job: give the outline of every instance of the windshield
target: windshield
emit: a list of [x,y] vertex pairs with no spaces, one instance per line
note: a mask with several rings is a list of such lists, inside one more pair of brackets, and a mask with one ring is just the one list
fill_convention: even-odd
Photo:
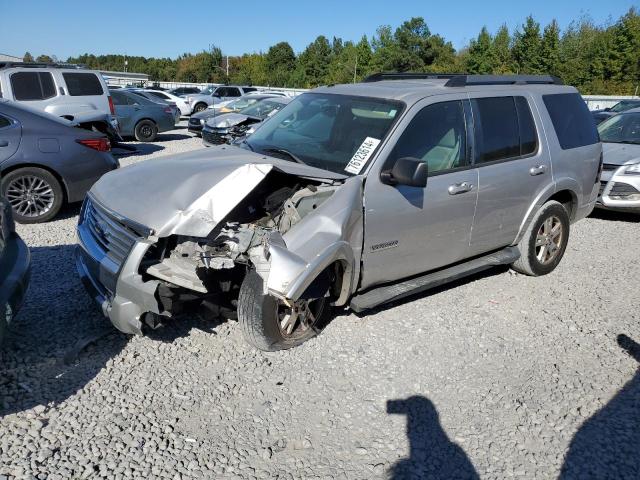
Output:
[[241,110],[240,109],[240,113],[248,116],[257,117],[263,119],[276,114],[280,110],[286,105],[284,103],[266,99],[261,101],[256,102],[252,102],[253,104]]
[[598,126],[598,130],[602,142],[613,143],[627,143],[640,144],[640,113],[624,113],[612,117]]
[[223,107],[229,110],[239,111],[253,104],[259,100],[259,98],[241,97],[228,103]]
[[201,94],[211,95],[215,90],[218,87],[210,86],[205,88],[200,91]]
[[381,142],[387,135],[403,107],[401,102],[352,96],[317,93],[306,93],[297,97],[268,121],[246,140],[247,147],[255,151],[287,160],[297,160],[311,166],[342,174],[357,174],[361,172]]
[[640,101],[620,101],[620,102],[613,106],[610,110],[611,112],[615,112],[617,113],[625,111],[631,109],[631,108],[640,107]]

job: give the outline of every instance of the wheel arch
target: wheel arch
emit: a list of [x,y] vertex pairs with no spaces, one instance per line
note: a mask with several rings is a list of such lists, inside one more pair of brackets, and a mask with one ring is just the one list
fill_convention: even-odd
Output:
[[557,183],[549,186],[540,192],[529,208],[521,224],[517,235],[512,245],[517,244],[521,239],[533,219],[540,208],[546,203],[551,200],[559,201],[567,210],[571,222],[573,221],[579,206],[578,193],[579,189],[578,182],[568,180],[561,183]]
[[25,163],[17,163],[10,165],[4,166],[0,166],[0,178],[14,171],[18,170],[22,168],[38,168],[46,171],[53,175],[59,182],[62,188],[63,194],[63,204],[68,203],[69,193],[68,185],[62,176],[55,170],[48,166],[42,164],[31,162]]

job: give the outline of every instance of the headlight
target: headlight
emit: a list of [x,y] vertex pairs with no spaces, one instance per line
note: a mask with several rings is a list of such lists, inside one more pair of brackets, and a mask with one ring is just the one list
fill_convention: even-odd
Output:
[[640,163],[639,163],[627,166],[625,170],[625,174],[636,175],[640,175]]

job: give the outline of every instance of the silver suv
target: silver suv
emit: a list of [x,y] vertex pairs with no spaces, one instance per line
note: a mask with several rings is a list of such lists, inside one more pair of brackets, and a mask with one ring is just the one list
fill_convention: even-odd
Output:
[[234,99],[248,93],[257,91],[257,88],[253,87],[227,86],[219,86],[210,91],[207,90],[199,94],[192,94],[184,96],[192,109],[193,113],[198,113],[208,108],[208,107],[221,102]]
[[295,346],[317,334],[331,307],[349,307],[358,312],[502,263],[533,277],[553,272],[566,250],[571,223],[589,215],[597,199],[602,149],[589,111],[576,90],[551,77],[515,76],[437,76],[418,74],[378,74],[359,84],[322,87],[297,97],[238,146],[221,146],[138,164],[106,174],[90,191],[79,218],[77,267],[89,290],[117,329],[134,334],[158,326],[163,319],[197,307],[215,316],[238,317],[246,340],[258,349],[275,350]]

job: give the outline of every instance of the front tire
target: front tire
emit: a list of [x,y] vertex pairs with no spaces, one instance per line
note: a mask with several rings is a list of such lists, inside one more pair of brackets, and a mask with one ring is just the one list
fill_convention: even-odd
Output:
[[149,120],[142,120],[137,123],[134,132],[135,137],[137,141],[142,142],[151,142],[155,140],[157,136],[158,131],[158,127],[153,121]]
[[265,351],[274,351],[291,348],[301,344],[317,335],[318,328],[329,309],[329,304],[326,297],[308,301],[303,299],[295,302],[293,308],[287,307],[284,303],[272,296],[263,294],[263,279],[252,269],[246,276],[240,288],[238,303],[238,318],[245,340],[257,349]]
[[48,221],[55,217],[64,203],[64,194],[61,184],[51,172],[37,167],[27,167],[14,170],[3,177],[0,186],[0,193],[12,204],[13,215],[16,222],[24,224],[40,223]]
[[564,255],[568,242],[570,227],[570,222],[568,213],[564,206],[556,201],[549,201],[541,207],[527,229],[518,246],[521,255],[519,259],[511,265],[514,270],[525,275],[534,276],[546,275],[555,269]]

